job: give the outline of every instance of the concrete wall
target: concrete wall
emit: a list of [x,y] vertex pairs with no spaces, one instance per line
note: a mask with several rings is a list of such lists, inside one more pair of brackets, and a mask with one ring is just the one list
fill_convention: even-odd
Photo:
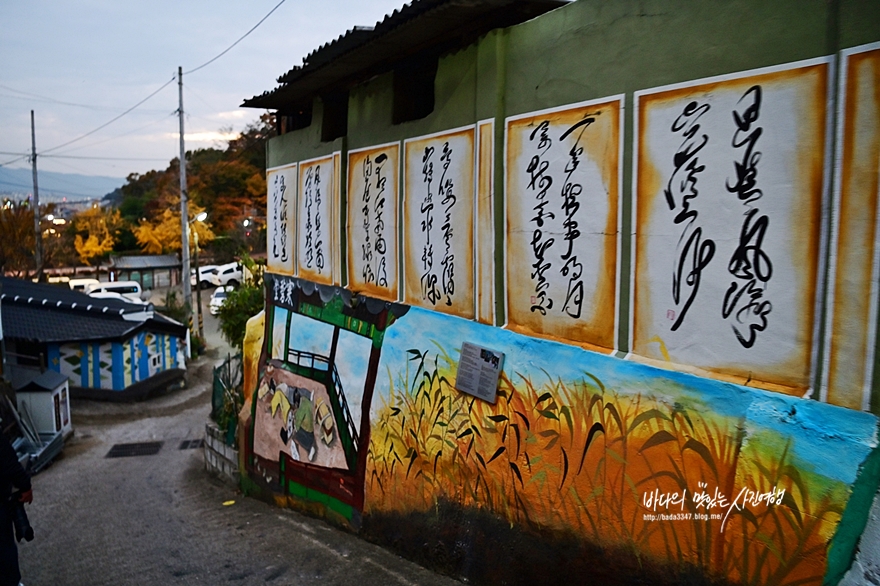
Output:
[[[878,146],[880,134],[880,45],[880,10],[869,2],[674,2],[606,3],[582,0],[510,29],[496,31],[438,62],[434,112],[420,120],[392,125],[392,74],[381,75],[350,92],[347,138],[321,144],[319,100],[311,127],[278,137],[269,143],[270,235],[291,254],[286,262],[270,253],[265,336],[246,350],[259,365],[241,418],[243,487],[347,525],[426,564],[479,583],[561,583],[578,571],[600,583],[836,583],[849,567],[880,480],[876,379]],[[503,357],[494,403],[466,394],[461,352],[466,341]],[[335,178],[320,195],[302,182],[303,163],[328,154]],[[314,271],[316,214],[325,214],[327,272]]]

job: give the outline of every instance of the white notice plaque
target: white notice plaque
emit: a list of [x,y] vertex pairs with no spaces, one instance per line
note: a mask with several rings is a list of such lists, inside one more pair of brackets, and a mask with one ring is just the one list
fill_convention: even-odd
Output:
[[500,373],[502,369],[504,354],[487,349],[464,341],[461,351],[455,386],[458,390],[477,397],[494,404],[496,399],[496,394]]

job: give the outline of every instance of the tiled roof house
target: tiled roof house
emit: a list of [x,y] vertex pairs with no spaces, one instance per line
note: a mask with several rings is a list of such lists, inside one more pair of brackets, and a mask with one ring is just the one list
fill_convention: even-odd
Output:
[[72,395],[98,398],[127,399],[139,398],[164,389],[180,380],[185,372],[186,338],[187,332],[185,326],[154,311],[153,305],[139,305],[113,299],[98,299],[60,286],[37,284],[17,279],[0,277],[0,317],[6,348],[8,368],[42,368],[61,373],[69,378]]

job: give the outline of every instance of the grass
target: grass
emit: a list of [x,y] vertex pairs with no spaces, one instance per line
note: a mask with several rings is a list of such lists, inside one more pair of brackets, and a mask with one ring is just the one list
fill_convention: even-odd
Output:
[[[707,574],[743,584],[820,584],[824,575],[827,543],[841,515],[846,489],[796,467],[789,446],[780,437],[746,438],[743,421],[648,397],[607,388],[599,378],[585,372],[579,381],[563,381],[544,371],[547,382],[537,387],[528,374],[502,375],[495,406],[454,390],[455,361],[441,348],[432,351],[411,349],[404,373],[388,373],[389,391],[372,430],[368,455],[366,512],[428,512],[441,501],[489,512],[527,530],[576,532],[591,543],[629,549],[637,556],[647,555],[674,565],[699,567]],[[720,513],[721,509],[698,508],[693,499],[694,490],[735,498],[742,489],[765,492],[785,489],[779,505],[733,508],[721,532],[722,520],[695,520],[694,513]],[[681,494],[686,489],[686,499],[668,511],[692,514],[690,520],[652,521],[645,518],[644,495],[652,492]]]

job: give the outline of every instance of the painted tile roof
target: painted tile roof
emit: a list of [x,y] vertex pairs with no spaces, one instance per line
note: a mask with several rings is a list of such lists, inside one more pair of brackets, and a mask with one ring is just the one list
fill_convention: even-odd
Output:
[[567,0],[412,0],[371,27],[354,27],[336,39],[323,45],[305,57],[301,66],[295,66],[276,80],[282,85],[275,89],[245,100],[241,106],[268,109],[283,109],[297,103],[301,103],[323,93],[346,90],[360,82],[393,69],[394,65],[412,56],[425,52],[443,53],[466,46],[488,31],[521,23],[565,4]]
[[141,328],[166,332],[183,337],[186,332],[186,326],[154,312],[152,306],[137,305],[114,299],[100,299],[57,285],[39,284],[24,280],[0,277],[0,318],[4,337],[48,343],[54,342],[92,341],[125,338]]
[[0,312],[4,336],[8,338],[36,341],[48,343],[122,338],[140,327],[142,322],[124,320],[121,316],[112,314],[108,315],[94,314],[67,309],[7,303],[4,298]]

